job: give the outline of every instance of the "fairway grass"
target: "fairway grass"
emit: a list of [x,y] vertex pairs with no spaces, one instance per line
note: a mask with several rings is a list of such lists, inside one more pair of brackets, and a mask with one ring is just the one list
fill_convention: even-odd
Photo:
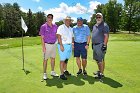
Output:
[[[88,59],[87,69],[88,75],[86,79],[84,79],[82,75],[81,75],[77,77],[76,74],[77,70],[78,70],[75,59],[72,56],[68,64],[68,69],[73,75],[69,77],[67,81],[64,81],[58,78],[54,77],[54,78],[50,76],[50,60],[48,63],[48,68],[47,70],[49,79],[47,81],[41,82],[42,74],[42,52],[39,37],[35,38],[28,38],[30,39],[24,42],[29,42],[33,41],[34,43],[39,42],[36,44],[31,44],[25,43],[26,46],[24,47],[25,53],[25,73],[22,69],[21,47],[17,47],[17,46],[9,48],[0,48],[0,93],[140,93],[140,78],[139,80],[140,74],[139,75],[140,67],[139,69],[140,63],[140,41],[138,35],[137,37],[130,40],[123,40],[124,36],[115,34],[110,36],[106,58],[106,62],[105,75],[104,82],[102,83],[97,80],[96,81],[93,77],[93,72],[97,70],[97,66],[95,62],[95,61],[92,60],[92,52],[91,45],[88,51]],[[58,51],[57,54],[56,61],[56,65],[55,69],[58,74],[60,74],[59,65],[59,60]],[[20,40],[15,40],[16,42],[20,42]],[[8,42],[7,39],[6,42]]]

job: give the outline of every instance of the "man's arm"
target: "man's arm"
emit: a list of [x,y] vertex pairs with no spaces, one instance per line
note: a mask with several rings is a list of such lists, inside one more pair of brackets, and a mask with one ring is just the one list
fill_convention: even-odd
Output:
[[41,35],[41,40],[42,46],[42,50],[45,54],[46,50],[46,49],[44,41],[44,37],[45,36]]
[[91,37],[90,34],[90,29],[87,25],[87,45],[89,45]]
[[105,38],[104,36],[104,45],[107,45],[109,37],[108,34],[104,34]]
[[60,48],[63,53],[64,49],[62,42],[61,35],[59,34],[57,34],[58,42],[60,44]]
[[72,37],[72,47],[74,50],[74,37]]
[[87,36],[87,46],[90,42],[91,36]]

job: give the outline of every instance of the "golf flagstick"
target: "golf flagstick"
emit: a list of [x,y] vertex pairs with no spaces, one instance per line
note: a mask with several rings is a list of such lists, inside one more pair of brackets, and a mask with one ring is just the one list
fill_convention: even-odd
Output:
[[73,55],[73,76],[74,74],[74,60],[75,56],[74,58],[74,52]]
[[24,29],[25,33],[27,32],[28,28],[25,23],[21,15],[21,26],[23,30],[22,31],[22,57],[23,65],[23,69],[25,72],[24,65],[24,54],[23,41],[23,31]]

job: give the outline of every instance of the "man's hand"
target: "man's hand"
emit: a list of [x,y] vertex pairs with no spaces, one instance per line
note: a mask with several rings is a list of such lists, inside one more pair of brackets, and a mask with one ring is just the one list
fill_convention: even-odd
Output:
[[63,53],[64,49],[63,45],[60,45],[60,48]]
[[46,53],[46,48],[44,46],[43,50],[43,53]]
[[72,43],[72,47],[74,50],[74,43]]
[[103,52],[107,50],[107,45],[103,44],[101,49],[102,49]]
[[88,49],[89,47],[88,43],[85,47],[85,49]]

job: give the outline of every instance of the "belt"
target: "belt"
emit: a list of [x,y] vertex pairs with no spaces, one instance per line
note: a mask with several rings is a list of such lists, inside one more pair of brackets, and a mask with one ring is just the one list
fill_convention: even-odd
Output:
[[98,45],[102,43],[100,43],[93,43],[93,45]]
[[71,43],[67,43],[67,45],[71,45]]
[[88,42],[75,42],[73,43],[83,44]]
[[54,43],[46,43],[49,44],[56,44]]

